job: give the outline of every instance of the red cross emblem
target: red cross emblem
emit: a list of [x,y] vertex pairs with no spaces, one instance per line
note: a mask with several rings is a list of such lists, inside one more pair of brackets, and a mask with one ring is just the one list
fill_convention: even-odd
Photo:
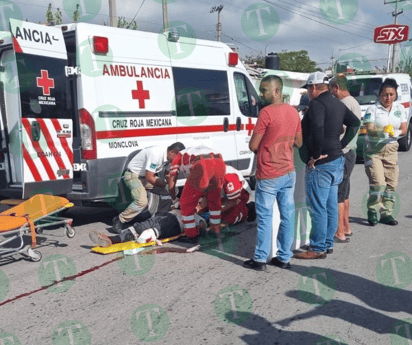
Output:
[[48,96],[50,96],[50,89],[55,87],[54,80],[53,78],[49,78],[47,70],[41,70],[41,77],[37,77],[36,79],[37,83],[37,86],[42,88],[43,90],[43,95]]
[[251,118],[248,119],[248,125],[247,123],[245,129],[248,130],[248,136],[251,136],[252,134],[252,132],[255,126],[252,122]]
[[132,90],[132,98],[134,99],[138,99],[139,101],[139,108],[145,108],[145,101],[146,99],[150,99],[149,91],[143,89],[142,81],[137,81],[137,90]]

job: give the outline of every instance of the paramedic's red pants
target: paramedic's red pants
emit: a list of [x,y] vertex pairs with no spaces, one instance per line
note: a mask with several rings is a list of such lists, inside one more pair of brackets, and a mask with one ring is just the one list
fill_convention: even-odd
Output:
[[205,195],[208,201],[208,206],[210,213],[210,224],[220,224],[221,212],[221,197],[220,195],[226,170],[226,166],[221,158],[208,158],[196,161],[191,168],[180,199],[182,219],[186,236],[190,238],[195,238],[198,234],[194,218],[195,211],[200,198]]
[[248,207],[246,207],[247,202],[248,204],[249,197],[249,193],[244,189],[242,189],[240,197],[240,202],[232,208],[226,212],[222,213],[222,221],[225,223],[232,225],[242,222],[246,220],[248,216]]

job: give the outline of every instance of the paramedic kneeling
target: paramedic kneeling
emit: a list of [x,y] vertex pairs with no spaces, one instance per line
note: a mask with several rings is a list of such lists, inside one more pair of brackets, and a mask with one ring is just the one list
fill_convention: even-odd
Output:
[[225,164],[220,154],[209,148],[202,146],[190,148],[180,151],[172,161],[170,170],[169,189],[173,199],[175,199],[175,186],[179,170],[182,171],[187,179],[182,192],[180,200],[180,204],[186,238],[196,238],[201,233],[195,224],[194,215],[200,198],[205,195],[208,201],[208,206],[210,213],[210,229],[214,232],[219,233],[221,218],[221,202],[220,195],[226,170]]
[[[149,210],[150,200],[155,194],[160,195],[168,195],[165,189],[166,185],[165,181],[156,176],[165,166],[168,161],[172,161],[179,152],[185,148],[182,143],[177,142],[168,147],[164,146],[155,146],[143,149],[130,161],[123,177],[126,186],[131,190],[133,201],[125,210],[113,219],[113,229],[118,234],[123,228],[123,224],[132,221],[137,215],[141,216],[142,220],[150,218],[152,213],[156,213],[159,209]],[[150,190],[149,199],[146,190]]]

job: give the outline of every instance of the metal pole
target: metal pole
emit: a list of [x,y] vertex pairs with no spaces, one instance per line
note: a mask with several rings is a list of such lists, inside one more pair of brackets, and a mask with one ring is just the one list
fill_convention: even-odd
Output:
[[115,27],[117,27],[118,23],[118,21],[116,9],[116,0],[109,0],[109,12],[110,22],[110,26]]
[[391,51],[393,47],[391,46],[393,45],[388,45],[388,53],[387,70],[385,71],[390,72],[391,68]]
[[217,41],[221,41],[221,8],[218,12],[218,19],[217,36]]
[[162,0],[163,19],[163,23],[164,31],[165,33],[169,28],[168,13],[167,4],[167,0]]
[[[392,63],[392,72],[395,72],[396,70],[396,64],[397,50],[398,44],[394,43],[396,44],[393,44],[393,48]],[[398,5],[398,0],[396,0],[395,10],[394,15],[395,19],[394,23],[396,26],[397,22],[398,13],[397,9]]]

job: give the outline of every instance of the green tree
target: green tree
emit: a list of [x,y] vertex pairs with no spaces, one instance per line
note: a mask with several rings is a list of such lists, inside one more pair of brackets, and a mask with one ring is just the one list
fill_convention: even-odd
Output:
[[76,9],[73,14],[73,20],[75,23],[79,21],[80,18],[79,5],[78,3],[76,6]]
[[265,57],[260,53],[256,55],[246,55],[245,58],[245,62],[248,64],[253,64],[261,68],[265,68]]
[[60,9],[58,7],[57,10],[54,16],[55,18],[56,25],[58,25],[62,24],[62,13]]
[[406,59],[402,59],[400,62],[398,67],[396,68],[398,72],[401,72],[409,74],[409,75],[412,79],[412,57],[408,56]]
[[129,22],[124,18],[126,17],[119,17],[117,27],[122,28],[130,29],[133,30],[137,30],[138,28],[136,21],[134,20],[130,22]]
[[317,70],[316,66],[316,62],[311,60],[306,50],[301,50],[301,51],[280,52],[278,55],[280,59],[280,70],[290,71],[294,72],[311,73]]
[[53,4],[49,3],[48,8],[46,14],[46,21],[47,25],[53,24],[51,23],[54,22],[54,16],[52,10],[52,5]]

